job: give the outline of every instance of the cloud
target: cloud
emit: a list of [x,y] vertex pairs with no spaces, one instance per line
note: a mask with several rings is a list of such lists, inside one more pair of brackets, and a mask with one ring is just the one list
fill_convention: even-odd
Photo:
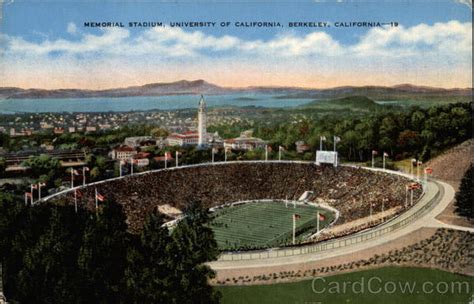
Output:
[[461,86],[470,86],[472,82],[472,24],[452,21],[444,23],[420,24],[411,27],[383,28],[371,28],[351,43],[344,43],[328,33],[321,31],[305,33],[283,31],[269,39],[250,39],[229,35],[213,35],[200,31],[187,31],[180,28],[160,27],[133,32],[123,28],[106,28],[90,34],[68,25],[65,31],[76,33],[66,38],[53,39],[49,36],[36,41],[0,33],[0,79],[5,79],[5,85],[25,87],[45,87],[54,88],[63,87],[101,88],[134,85],[156,81],[168,81],[187,78],[204,78],[212,82],[234,85],[270,84],[275,85],[332,86],[348,84],[358,85],[377,84],[391,85],[403,82],[446,87]]
[[101,35],[84,34],[80,41],[71,41],[64,39],[51,40],[47,39],[39,43],[35,43],[27,41],[20,37],[6,37],[7,42],[6,51],[15,54],[38,55],[48,55],[54,53],[78,54],[83,53],[94,52],[107,53],[107,49],[110,47],[115,47],[119,45],[129,37],[129,33],[127,30],[117,29],[105,29]]
[[433,25],[421,24],[408,28],[402,26],[395,28],[376,28],[369,31],[357,44],[352,47],[352,52],[358,56],[362,56],[373,55],[395,57],[418,56],[425,56],[430,53],[461,54],[466,54],[471,52],[472,46],[472,23],[461,23],[457,21],[452,21],[445,23],[436,23]]
[[456,3],[462,4],[468,6],[472,11],[472,0],[455,0]]
[[67,32],[71,34],[76,34],[77,32],[77,27],[75,23],[71,22],[69,22],[67,26]]
[[5,41],[3,51],[26,56],[37,55],[84,55],[88,54],[121,56],[125,54],[129,56],[160,56],[164,58],[177,57],[212,57],[214,53],[223,56],[259,56],[263,57],[272,56],[284,58],[309,57],[316,56],[323,57],[354,56],[359,57],[382,56],[395,58],[400,57],[426,56],[428,54],[443,54],[450,56],[464,55],[471,52],[472,44],[472,23],[462,23],[456,20],[444,23],[436,23],[432,25],[422,24],[406,28],[402,26],[395,28],[372,28],[355,43],[350,45],[342,44],[326,32],[318,31],[312,32],[305,35],[299,35],[293,32],[285,32],[267,40],[247,40],[230,35],[216,36],[197,31],[185,31],[181,28],[159,27],[146,30],[132,36],[128,29],[118,28],[105,28],[98,34],[79,33],[74,23],[69,23],[66,29],[68,33],[78,35],[79,40],[68,40],[63,38],[54,40],[45,39],[41,42],[29,42],[20,37],[3,36]]

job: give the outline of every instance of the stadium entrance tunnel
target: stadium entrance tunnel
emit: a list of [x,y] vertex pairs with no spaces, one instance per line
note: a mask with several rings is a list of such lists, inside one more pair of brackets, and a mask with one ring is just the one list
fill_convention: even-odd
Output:
[[[96,209],[96,193],[100,193],[107,200],[111,200],[121,204],[126,215],[129,229],[133,233],[140,233],[146,215],[156,210],[164,213],[169,220],[174,220],[173,212],[178,213],[193,201],[199,201],[206,209],[237,201],[257,201],[267,199],[296,201],[306,193],[305,198],[308,202],[321,206],[325,209],[333,208],[339,212],[338,221],[310,240],[318,241],[354,233],[372,227],[398,215],[410,207],[407,197],[407,185],[413,181],[402,175],[365,169],[360,167],[341,166],[337,167],[321,166],[308,162],[284,161],[234,161],[209,164],[209,163],[156,170],[98,182],[76,188],[82,192],[80,197],[74,196],[74,189],[62,192],[44,199],[44,201],[71,204],[77,203],[80,208]],[[422,189],[413,189],[413,203],[422,195]],[[161,210],[174,210],[169,215]],[[251,207],[248,212],[258,212]]]

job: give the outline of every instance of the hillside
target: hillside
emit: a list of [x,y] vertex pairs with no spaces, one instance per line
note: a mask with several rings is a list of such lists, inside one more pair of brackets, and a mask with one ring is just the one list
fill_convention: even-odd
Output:
[[347,97],[324,100],[317,100],[312,102],[308,104],[303,105],[302,107],[307,108],[325,109],[329,108],[336,109],[342,109],[361,110],[365,111],[370,110],[374,110],[382,106],[378,104],[373,100],[367,97],[363,96],[349,96]]
[[426,163],[426,166],[433,168],[433,177],[443,180],[448,181],[452,181],[459,182],[462,178],[464,174],[467,170],[470,164],[473,163],[474,139],[471,139],[446,151],[442,154],[432,159]]
[[263,86],[236,88],[219,86],[202,80],[181,80],[176,82],[156,83],[147,84],[139,86],[101,90],[64,89],[50,90],[32,88],[28,89],[9,87],[0,88],[0,99],[18,99],[29,98],[33,99],[50,98],[77,98],[110,97],[151,96],[190,94],[204,94],[208,95],[242,93],[256,94],[261,93],[279,95],[274,98],[286,99],[290,98],[333,99],[355,96],[365,96],[374,100],[419,100],[417,99],[440,101],[446,100],[469,101],[472,95],[472,89],[448,89],[417,86],[407,84],[390,87],[380,86],[367,86],[359,87],[349,86],[324,89],[289,87],[279,87]]

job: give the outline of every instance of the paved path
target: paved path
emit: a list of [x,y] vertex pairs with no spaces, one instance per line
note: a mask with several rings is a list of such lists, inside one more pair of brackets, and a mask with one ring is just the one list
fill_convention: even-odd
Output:
[[[398,217],[384,224],[372,229],[375,230],[400,222],[409,217],[429,203],[434,199],[434,205],[427,209],[422,215],[403,227],[379,237],[362,242],[338,248],[312,253],[262,259],[239,260],[229,261],[219,260],[209,264],[214,270],[256,268],[282,265],[297,264],[316,261],[353,253],[369,248],[384,244],[405,236],[423,227],[438,228],[448,228],[474,232],[474,228],[463,227],[445,224],[435,219],[449,204],[453,200],[455,192],[453,188],[447,183],[437,181],[428,183],[428,189],[422,199],[413,207]],[[439,191],[439,197],[435,198],[437,194]]]

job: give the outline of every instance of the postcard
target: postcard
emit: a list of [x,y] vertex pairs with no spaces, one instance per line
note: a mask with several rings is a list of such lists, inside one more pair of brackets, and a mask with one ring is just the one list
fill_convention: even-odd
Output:
[[2,0],[0,10],[0,303],[429,303],[474,303],[473,139],[472,0],[348,1],[344,0],[258,1],[52,1]]

